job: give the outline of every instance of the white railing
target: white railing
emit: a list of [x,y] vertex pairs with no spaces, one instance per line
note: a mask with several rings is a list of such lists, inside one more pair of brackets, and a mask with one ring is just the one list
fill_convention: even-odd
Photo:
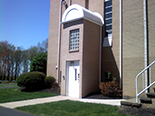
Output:
[[136,102],[138,102],[138,97],[144,92],[148,89],[155,84],[155,81],[145,88],[140,92],[138,94],[138,80],[139,76],[152,66],[154,63],[155,65],[155,61],[153,61],[153,62],[140,72],[136,77]]

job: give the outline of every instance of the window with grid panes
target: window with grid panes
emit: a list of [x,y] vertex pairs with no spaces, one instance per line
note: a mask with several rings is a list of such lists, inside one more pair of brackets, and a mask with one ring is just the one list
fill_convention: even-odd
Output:
[[105,12],[104,10],[105,14],[104,12],[105,18],[105,36],[106,36],[112,35],[112,0],[105,0],[105,4],[104,6]]
[[79,48],[79,29],[75,29],[77,30],[71,30],[70,33],[70,37],[69,50],[78,50]]

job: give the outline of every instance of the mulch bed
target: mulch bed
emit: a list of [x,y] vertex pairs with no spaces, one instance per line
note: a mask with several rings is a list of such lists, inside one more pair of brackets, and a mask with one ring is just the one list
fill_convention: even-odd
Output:
[[134,108],[127,106],[122,106],[119,108],[119,112],[125,114],[136,116],[155,116],[155,109],[147,108],[138,108],[132,107]]
[[56,94],[60,95],[60,88],[58,84],[56,83],[55,82],[52,86],[52,88],[45,89],[43,90],[38,91],[40,92],[44,92]]
[[96,92],[89,94],[83,98],[92,99],[122,99],[122,97],[112,97],[102,96],[104,95],[99,92]]
[[57,89],[50,88],[48,89],[41,90],[38,92],[44,92],[56,94],[60,95],[60,88],[59,90]]

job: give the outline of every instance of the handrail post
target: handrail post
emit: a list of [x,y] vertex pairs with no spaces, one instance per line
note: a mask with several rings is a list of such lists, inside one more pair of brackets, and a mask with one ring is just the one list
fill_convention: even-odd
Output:
[[136,77],[136,102],[138,102],[138,77]]

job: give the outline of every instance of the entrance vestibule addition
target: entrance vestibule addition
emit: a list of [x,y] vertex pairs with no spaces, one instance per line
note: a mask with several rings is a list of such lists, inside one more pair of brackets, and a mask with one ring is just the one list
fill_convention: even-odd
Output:
[[63,24],[61,39],[60,64],[61,64],[60,69],[62,71],[61,86],[61,94],[64,95],[77,98],[81,98],[86,96],[87,94],[98,91],[99,78],[99,62],[102,45],[100,42],[101,42],[102,38],[102,27],[104,23],[103,21],[103,17],[98,13],[94,12],[92,12],[76,4],[69,6],[65,11],[63,15],[61,24]]
[[69,61],[71,62],[67,62],[67,71],[66,86],[66,95],[71,96],[69,97],[74,97],[79,98],[79,75],[80,77],[79,71],[80,73],[79,68],[79,61]]

